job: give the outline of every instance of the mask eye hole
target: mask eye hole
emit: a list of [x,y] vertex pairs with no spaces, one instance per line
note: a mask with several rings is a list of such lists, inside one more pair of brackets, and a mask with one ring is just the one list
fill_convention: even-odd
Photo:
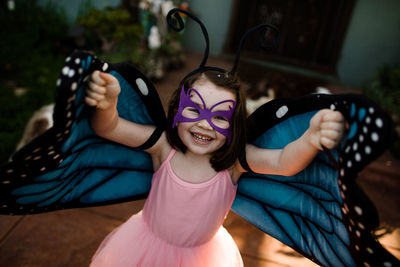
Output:
[[222,129],[228,129],[230,126],[229,119],[225,117],[220,115],[215,115],[217,116],[212,117],[212,121],[214,125]]
[[190,119],[195,119],[199,118],[200,113],[199,110],[193,107],[185,107],[182,112],[182,116],[183,116]]

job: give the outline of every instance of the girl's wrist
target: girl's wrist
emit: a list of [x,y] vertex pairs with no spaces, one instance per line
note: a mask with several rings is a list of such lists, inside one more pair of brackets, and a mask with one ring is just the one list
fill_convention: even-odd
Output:
[[309,144],[310,146],[316,150],[323,150],[320,141],[320,136],[317,132],[310,129],[306,129],[308,130],[303,134],[303,138],[305,138],[305,142]]
[[104,111],[115,109],[116,109],[117,104],[118,100],[118,97],[107,98],[107,96],[103,101],[99,102],[97,106],[96,105],[96,109]]

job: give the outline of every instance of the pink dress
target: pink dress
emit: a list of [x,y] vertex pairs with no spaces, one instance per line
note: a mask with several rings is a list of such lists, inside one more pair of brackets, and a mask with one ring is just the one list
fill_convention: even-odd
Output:
[[176,150],[172,150],[167,159],[160,167],[153,177],[151,190],[143,210],[133,216],[107,236],[97,251],[92,260],[91,266],[111,266],[115,267],[140,266],[148,267],[153,266],[189,266],[244,266],[238,249],[230,234],[223,228],[222,224],[231,206],[236,193],[236,186],[232,184],[231,178],[227,170],[217,173],[215,177],[203,183],[194,184],[183,181],[175,175],[171,167],[170,161]]

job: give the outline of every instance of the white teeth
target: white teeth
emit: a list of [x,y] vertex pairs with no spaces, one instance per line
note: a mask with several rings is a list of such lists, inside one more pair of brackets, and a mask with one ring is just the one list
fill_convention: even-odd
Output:
[[212,138],[208,137],[205,137],[197,134],[193,134],[194,137],[202,141],[211,141]]

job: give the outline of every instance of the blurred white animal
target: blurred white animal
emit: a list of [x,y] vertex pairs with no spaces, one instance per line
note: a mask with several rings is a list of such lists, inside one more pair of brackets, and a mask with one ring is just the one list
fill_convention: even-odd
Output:
[[23,136],[18,144],[16,148],[17,151],[27,144],[32,140],[53,126],[53,116],[54,104],[44,106],[35,112],[28,122],[25,128]]
[[[275,99],[275,92],[272,88],[268,88],[268,95],[259,97],[260,98],[254,99],[248,97],[246,101],[246,107],[248,115],[252,113],[258,108],[264,104],[274,99]],[[316,87],[316,88],[314,93],[321,94],[331,94],[330,90],[324,87],[320,86]]]
[[264,104],[274,99],[275,97],[275,92],[272,88],[268,89],[268,95],[266,96],[262,96],[256,99],[248,98],[246,100],[246,107],[248,115],[249,115],[255,111],[258,108]]
[[321,86],[317,86],[319,87],[316,87],[316,92],[314,93],[321,94],[331,94],[331,91],[327,88]]

